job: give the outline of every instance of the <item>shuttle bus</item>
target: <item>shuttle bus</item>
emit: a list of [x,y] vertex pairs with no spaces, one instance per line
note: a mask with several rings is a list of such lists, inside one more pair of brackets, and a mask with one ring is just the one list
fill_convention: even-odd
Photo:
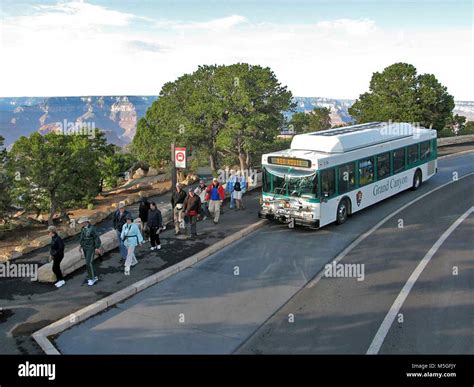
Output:
[[437,171],[437,139],[436,130],[417,127],[406,123],[392,123],[375,122],[303,134],[295,135],[292,140],[290,149],[262,155],[263,178],[262,193],[259,217],[278,220],[288,224],[290,228],[299,225],[318,228],[334,222],[341,224],[345,222],[348,216],[371,205],[408,189],[417,190],[422,183],[432,177]]

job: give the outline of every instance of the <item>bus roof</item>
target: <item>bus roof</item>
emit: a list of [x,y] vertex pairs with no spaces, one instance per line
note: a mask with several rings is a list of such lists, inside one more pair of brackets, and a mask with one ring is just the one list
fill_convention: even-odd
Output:
[[431,137],[436,137],[436,131],[429,129],[414,126],[408,123],[375,122],[365,124],[355,125],[315,132],[297,135],[294,136],[291,145],[291,150],[303,150],[326,154],[338,154],[376,145],[391,141],[409,137],[418,137],[422,138]]

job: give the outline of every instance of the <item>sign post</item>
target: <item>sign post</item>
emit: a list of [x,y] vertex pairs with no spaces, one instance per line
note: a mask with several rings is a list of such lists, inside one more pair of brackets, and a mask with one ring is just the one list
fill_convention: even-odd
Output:
[[175,161],[175,143],[174,140],[171,144],[171,178],[172,190],[174,190],[177,182],[177,177]]

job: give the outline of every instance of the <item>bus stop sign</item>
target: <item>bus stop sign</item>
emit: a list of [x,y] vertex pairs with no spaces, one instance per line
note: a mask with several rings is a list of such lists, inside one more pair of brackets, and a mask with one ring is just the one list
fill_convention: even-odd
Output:
[[176,147],[175,150],[175,166],[176,168],[185,169],[186,167],[186,148],[182,147]]

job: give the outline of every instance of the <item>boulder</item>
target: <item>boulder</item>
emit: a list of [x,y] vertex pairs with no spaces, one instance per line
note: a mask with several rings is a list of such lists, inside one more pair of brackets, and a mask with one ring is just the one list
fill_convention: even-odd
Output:
[[134,173],[132,177],[133,179],[137,179],[145,176],[146,175],[145,171],[141,168],[138,168]]
[[[16,246],[13,251],[19,253],[19,256],[26,254],[36,249],[37,248],[30,245],[19,245],[21,246]],[[11,258],[17,258],[12,256],[11,256]]]
[[47,245],[51,242],[51,238],[49,235],[45,235],[34,239],[30,242],[30,246],[35,247],[43,247]]
[[153,168],[149,168],[147,175],[148,176],[155,176],[159,174],[159,171],[157,169]]

